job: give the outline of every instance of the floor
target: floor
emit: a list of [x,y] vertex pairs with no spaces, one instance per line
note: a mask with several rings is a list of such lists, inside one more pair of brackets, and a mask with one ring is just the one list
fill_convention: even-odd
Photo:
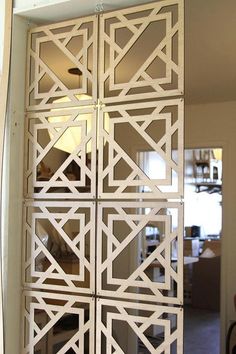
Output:
[[184,350],[184,354],[219,354],[220,352],[219,346],[220,336],[220,322],[219,313],[215,312],[197,309],[186,306],[185,311]]

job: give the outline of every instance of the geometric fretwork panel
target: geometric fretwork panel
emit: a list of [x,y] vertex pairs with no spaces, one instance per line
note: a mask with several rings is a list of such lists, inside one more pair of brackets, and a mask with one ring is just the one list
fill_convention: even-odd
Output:
[[23,295],[24,331],[22,354],[50,354],[57,353],[63,354],[68,353],[79,354],[83,353],[90,354],[94,354],[94,300],[90,298],[58,294],[30,291],[25,291]]
[[94,221],[95,217],[95,207],[92,202],[62,202],[54,201],[36,202],[26,202],[24,217],[24,237],[23,268],[24,286],[32,288],[92,294],[94,291],[95,263],[95,251],[94,247],[95,241],[94,233],[95,227]]
[[29,34],[28,47],[27,91],[26,96],[27,100],[26,105],[27,110],[37,110],[93,104],[97,98],[97,17],[93,16],[85,18],[73,20],[55,24],[39,27],[31,30]]
[[163,101],[131,104],[103,107],[100,112],[99,133],[98,173],[99,177],[98,184],[98,194],[99,198],[125,199],[135,199],[139,198],[146,199],[180,198],[183,194],[183,103],[181,99],[175,99]]
[[150,301],[162,303],[177,304],[181,305],[183,302],[183,268],[182,264],[183,256],[183,212],[181,203],[155,202],[110,202],[100,202],[98,208],[98,218],[97,257],[97,294],[100,296],[137,300],[146,302]]
[[124,302],[102,299],[98,302],[97,329],[97,354],[106,354],[110,353],[123,354],[131,353],[170,354],[183,354],[183,312],[181,308],[151,305],[138,303],[133,304],[128,302]]
[[100,20],[101,29],[100,48],[100,98],[103,103],[112,102],[120,102],[159,97],[177,95],[183,95],[183,0],[164,0],[145,5],[140,6],[103,14]]
[[68,198],[72,199],[83,198],[94,198],[96,182],[96,113],[93,108],[82,107],[84,108],[72,109],[56,110],[44,112],[28,113],[27,118],[25,168],[25,196],[42,199],[49,198]]

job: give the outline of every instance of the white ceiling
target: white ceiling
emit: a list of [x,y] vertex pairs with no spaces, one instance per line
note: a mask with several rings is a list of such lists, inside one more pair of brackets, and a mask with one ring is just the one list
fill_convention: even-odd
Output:
[[[236,0],[185,0],[185,90],[187,103],[200,103],[236,100]],[[78,17],[94,13],[96,5],[101,0],[15,0],[15,12],[21,15],[29,18],[36,23],[45,23],[58,21],[70,18]],[[124,7],[150,2],[146,0],[104,0],[104,10],[108,11]]]
[[[26,17],[30,17],[32,21],[34,21],[37,23],[43,23],[57,21],[61,21],[66,19],[79,17],[95,13],[97,4],[102,4],[104,11],[109,11],[130,6],[151,2],[150,0],[94,0],[15,0],[15,13],[19,13]],[[45,7],[48,9],[45,12]]]

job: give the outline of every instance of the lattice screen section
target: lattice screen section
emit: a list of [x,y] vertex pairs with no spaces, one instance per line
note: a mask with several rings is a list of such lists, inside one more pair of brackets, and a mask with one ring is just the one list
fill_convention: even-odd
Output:
[[[99,132],[99,173],[98,190],[99,198],[132,199],[143,198],[147,199],[180,198],[183,194],[183,101],[180,99],[154,102],[149,102],[106,107],[101,109],[100,113]],[[140,159],[139,151],[147,151],[155,154],[156,160],[155,169],[154,173],[148,174],[143,163]],[[110,118],[108,126],[106,117],[108,113]]]
[[86,198],[94,198],[96,185],[96,112],[92,106],[86,108],[57,110],[27,114],[26,150],[25,171],[25,196],[43,199],[52,198],[56,199],[65,198],[75,199]]
[[[183,215],[182,206],[177,203],[149,203],[145,202],[141,203],[137,203],[111,202],[100,202],[98,208],[98,218],[99,222],[97,238],[98,242],[97,251],[97,290],[99,295],[120,298],[132,299],[165,303],[170,303],[181,304],[183,295],[182,282],[183,280],[181,258],[182,258],[182,223]],[[159,244],[155,245],[147,256],[146,251],[147,246],[144,242],[145,232],[148,225],[155,225],[162,233],[161,239]],[[175,252],[175,258],[172,256]],[[159,269],[163,270],[162,274]]]
[[183,354],[183,207],[182,203],[183,189],[183,0],[161,0],[148,4],[35,28],[29,31],[27,72],[25,135],[24,216],[23,239],[24,332],[22,349],[24,354],[128,354]]
[[[183,4],[182,0],[166,0],[105,14],[101,17],[100,58],[100,71],[101,75],[100,88],[100,95],[102,102],[121,102],[135,100],[165,97],[183,94]],[[128,70],[127,69],[127,64],[133,61]]]
[[48,201],[46,202],[28,202],[25,207],[24,249],[24,278],[26,287],[72,292],[95,293],[95,288],[94,282],[95,270],[95,208],[94,203],[88,202],[68,202]]
[[32,291],[26,291],[23,295],[24,321],[25,335],[23,339],[23,348],[22,353],[26,354],[35,353],[40,353],[44,354],[49,353],[94,353],[94,300],[91,298],[66,295],[49,293]]
[[[30,31],[30,35],[28,43],[28,49],[27,88],[26,92],[27,102],[27,109],[32,110],[49,109],[59,107],[65,107],[92,104],[97,100],[97,19],[95,16],[39,27]],[[74,68],[81,73],[80,78],[76,74],[73,80],[68,70]]]
[[[143,353],[159,354],[164,353],[183,354],[183,309],[169,306],[159,306],[136,303],[132,303],[101,299],[98,303],[98,307],[97,314],[98,318],[97,325],[97,354],[114,353],[124,354],[136,352]],[[127,340],[129,344],[127,348]],[[121,328],[123,329],[121,333]]]

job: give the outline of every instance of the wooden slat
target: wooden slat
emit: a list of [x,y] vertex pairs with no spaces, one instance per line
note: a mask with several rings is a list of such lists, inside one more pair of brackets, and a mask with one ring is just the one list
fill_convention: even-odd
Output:
[[[5,11],[4,22],[5,22],[4,27],[3,53],[3,59],[2,74],[0,80],[0,98],[1,96],[0,105],[0,171],[1,201],[1,211],[2,209],[2,187],[3,163],[4,141],[5,126],[7,110],[8,89],[9,85],[10,60],[11,50],[11,44],[12,22],[12,0],[5,0]],[[3,313],[3,293],[2,270],[2,256],[0,262],[0,352],[4,354],[4,336]],[[2,247],[2,241],[3,235],[0,235],[1,243],[1,249]]]

